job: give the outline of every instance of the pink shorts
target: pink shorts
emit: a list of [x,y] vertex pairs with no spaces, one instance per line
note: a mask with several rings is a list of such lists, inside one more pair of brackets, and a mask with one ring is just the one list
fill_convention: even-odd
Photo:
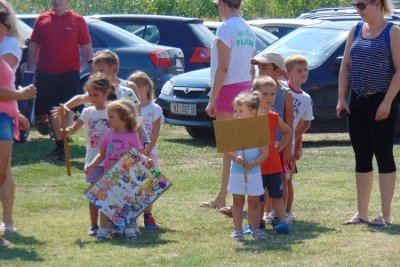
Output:
[[234,98],[242,92],[246,92],[244,91],[250,92],[252,88],[252,83],[251,81],[248,81],[244,82],[232,84],[222,86],[220,91],[216,100],[215,106],[214,108],[216,113],[221,112],[228,112],[233,114],[234,113],[233,102]]

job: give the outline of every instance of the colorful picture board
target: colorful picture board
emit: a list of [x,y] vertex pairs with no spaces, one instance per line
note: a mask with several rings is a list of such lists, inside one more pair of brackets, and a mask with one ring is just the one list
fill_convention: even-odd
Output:
[[116,225],[120,227],[124,227],[138,217],[142,213],[144,209],[152,203],[173,184],[155,167],[147,168],[143,162],[145,157],[134,148],[127,153],[95,183],[84,192],[85,196],[111,220]]

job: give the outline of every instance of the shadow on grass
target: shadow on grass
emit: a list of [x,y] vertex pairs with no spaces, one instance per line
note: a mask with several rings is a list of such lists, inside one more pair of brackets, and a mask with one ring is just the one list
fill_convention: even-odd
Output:
[[237,252],[252,252],[277,251],[285,251],[289,252],[292,251],[292,245],[302,243],[306,240],[308,240],[316,238],[322,234],[336,230],[333,228],[324,227],[318,224],[313,222],[303,221],[296,221],[291,224],[291,230],[290,234],[286,235],[278,235],[275,231],[271,230],[267,230],[267,240],[253,240],[251,239],[242,241],[244,246],[236,249]]
[[14,243],[14,246],[7,248],[0,248],[0,260],[13,260],[18,259],[22,261],[41,262],[45,260],[40,257],[36,252],[30,249],[25,249],[20,246],[31,246],[35,245],[36,246],[45,244],[31,236],[24,236],[18,233],[13,233],[11,234],[6,234],[5,237],[8,240]]
[[173,143],[197,147],[215,147],[216,144],[214,139],[192,139],[174,138],[167,138],[163,140]]
[[369,226],[367,227],[368,231],[375,233],[377,232],[382,233],[384,233],[390,235],[400,235],[400,225],[396,224],[392,224],[391,226],[383,227],[375,227]]
[[[13,146],[13,155],[12,164],[16,166],[35,164],[41,161],[54,165],[60,166],[64,166],[65,162],[57,160],[55,157],[48,155],[55,147],[54,141],[47,138],[37,138],[25,143],[15,143]],[[83,168],[83,163],[73,159],[81,158],[85,158],[86,149],[85,147],[76,143],[72,141],[69,145],[71,164],[72,167]]]
[[[119,246],[124,246],[134,248],[143,248],[154,247],[171,243],[175,243],[178,241],[166,240],[161,238],[163,234],[176,232],[177,231],[169,228],[161,228],[157,231],[153,231],[145,230],[141,229],[141,234],[139,234],[138,239],[130,240],[124,237],[120,238],[112,238],[110,237],[105,241],[99,243],[105,243],[114,245]],[[94,237],[93,241],[83,241],[80,239],[76,239],[75,243],[80,249],[84,249],[88,244],[93,244],[93,242],[97,242]]]

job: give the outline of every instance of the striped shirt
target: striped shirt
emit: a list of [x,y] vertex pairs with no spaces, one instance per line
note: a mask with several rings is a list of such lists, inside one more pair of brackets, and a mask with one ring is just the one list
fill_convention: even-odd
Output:
[[390,39],[389,34],[392,23],[388,23],[380,35],[372,39],[367,39],[362,36],[362,31],[363,21],[357,25],[354,35],[354,40],[350,49],[350,57],[349,78],[351,90],[360,96],[364,96],[370,93],[385,92],[389,89],[390,83],[394,74],[394,68],[390,46]]

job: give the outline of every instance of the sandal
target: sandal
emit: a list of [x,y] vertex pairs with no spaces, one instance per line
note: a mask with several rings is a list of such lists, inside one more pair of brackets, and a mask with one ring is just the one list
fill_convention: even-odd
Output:
[[386,227],[391,225],[393,224],[389,221],[380,216],[379,216],[373,220],[374,221],[369,222],[369,226],[376,227]]
[[215,201],[216,200],[212,199],[206,202],[202,202],[200,203],[200,207],[209,208],[215,209],[219,209],[225,206],[225,205],[218,206],[215,202]]
[[227,207],[223,207],[219,209],[219,212],[225,215],[226,217],[231,218],[232,218],[233,214],[232,216],[232,206],[225,206]]
[[351,218],[351,219],[344,222],[343,225],[351,225],[364,224],[368,224],[371,223],[367,220],[363,220],[365,219],[359,218],[357,215]]
[[1,237],[0,238],[0,247],[8,247],[13,246],[13,243],[12,243]]

